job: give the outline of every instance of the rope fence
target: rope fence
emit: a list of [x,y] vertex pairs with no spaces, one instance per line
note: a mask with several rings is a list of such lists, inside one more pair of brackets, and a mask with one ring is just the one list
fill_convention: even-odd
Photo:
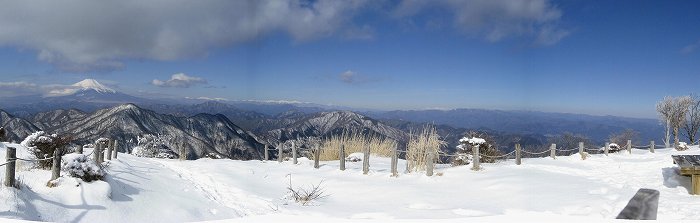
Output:
[[[579,142],[579,148],[558,149],[556,144],[551,144],[550,148],[539,151],[531,151],[523,149],[519,144],[515,144],[515,150],[499,155],[484,154],[479,152],[479,145],[472,146],[471,153],[467,151],[458,153],[451,154],[441,151],[428,151],[421,154],[428,157],[417,158],[419,162],[425,162],[425,167],[426,175],[431,176],[433,172],[435,161],[446,160],[440,158],[447,158],[471,156],[472,170],[480,170],[480,158],[492,159],[489,162],[514,158],[517,165],[522,165],[521,159],[525,155],[528,157],[547,157],[542,155],[549,153],[550,158],[556,159],[556,156],[570,156],[574,154],[581,154],[581,159],[585,160],[589,153],[607,155],[611,152],[628,151],[630,154],[632,149],[647,149],[653,154],[656,147],[666,147],[657,145],[652,142],[645,146],[634,146],[629,139],[628,142],[622,146],[618,144],[607,143],[603,148],[586,148],[583,142]],[[305,150],[300,150],[291,142],[291,152],[295,165],[298,152],[313,152],[314,165],[315,169],[319,167],[320,145],[316,144],[315,149],[307,147]],[[393,177],[398,175],[396,168],[398,160],[398,156],[402,154],[415,156],[417,154],[411,151],[394,148],[390,155],[391,161],[391,172]],[[336,148],[325,148],[324,151],[338,151],[338,159],[340,163],[340,170],[345,170],[345,148],[342,144]],[[363,173],[366,174],[369,169],[369,154],[371,150],[366,144],[362,152],[364,156],[362,160],[363,164]],[[289,149],[285,142],[282,148],[265,148],[265,160],[269,160],[268,151],[278,150],[278,162],[282,162],[283,158],[282,150]],[[412,160],[413,164],[407,163],[407,167],[414,165],[417,160]]]

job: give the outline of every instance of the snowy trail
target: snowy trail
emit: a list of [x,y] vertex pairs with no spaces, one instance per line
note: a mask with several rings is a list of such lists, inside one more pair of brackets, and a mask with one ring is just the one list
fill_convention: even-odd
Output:
[[19,197],[22,207],[14,208],[6,202],[8,211],[0,213],[0,217],[9,218],[18,218],[30,220],[64,222],[184,222],[233,218],[239,216],[226,207],[212,201],[192,184],[182,180],[177,173],[150,159],[144,159],[125,154],[120,154],[119,159],[110,161],[108,169],[108,174],[104,181],[79,184],[75,179],[69,178],[62,179],[59,187],[49,188],[44,185],[51,173],[44,170],[35,170],[18,172],[18,178],[22,180],[24,185],[20,191],[13,189],[3,188],[0,192],[0,196]]

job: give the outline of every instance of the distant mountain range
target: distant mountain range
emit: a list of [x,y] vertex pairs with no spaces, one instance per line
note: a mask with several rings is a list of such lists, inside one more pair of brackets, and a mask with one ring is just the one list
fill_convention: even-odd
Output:
[[640,132],[640,140],[646,141],[657,139],[663,130],[656,120],[605,116],[522,111],[508,111],[477,109],[392,111],[369,111],[358,113],[342,107],[327,106],[296,102],[227,101],[187,99],[181,101],[145,99],[118,92],[89,78],[67,88],[51,92],[47,95],[39,95],[3,98],[0,116],[0,124],[12,130],[11,139],[18,141],[33,131],[67,132],[75,135],[83,143],[105,136],[121,139],[128,146],[134,146],[136,137],[146,134],[159,135],[172,138],[173,145],[185,144],[189,149],[186,156],[194,158],[210,155],[238,159],[257,158],[261,156],[263,144],[274,146],[279,142],[296,139],[303,147],[307,139],[327,137],[347,131],[359,131],[397,140],[401,144],[406,143],[411,132],[418,132],[428,123],[432,124],[447,143],[445,150],[451,151],[457,145],[457,140],[471,129],[489,133],[503,150],[508,150],[516,141],[524,145],[544,146],[550,138],[567,132],[587,136],[597,143],[603,143],[611,134],[630,129]]

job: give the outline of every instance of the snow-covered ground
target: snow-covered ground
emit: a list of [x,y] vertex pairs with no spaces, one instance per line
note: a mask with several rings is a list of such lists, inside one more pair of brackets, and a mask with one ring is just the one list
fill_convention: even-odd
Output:
[[[482,164],[483,171],[471,171],[470,166],[452,167],[439,164],[436,176],[428,177],[421,173],[402,174],[398,177],[389,177],[389,158],[372,157],[370,174],[362,175],[362,162],[348,162],[346,171],[338,170],[338,161],[322,162],[320,169],[313,169],[313,162],[302,157],[296,166],[290,162],[217,160],[207,159],[188,161],[138,158],[127,154],[120,154],[118,159],[110,162],[106,181],[87,183],[64,176],[57,188],[49,188],[45,186],[51,174],[46,170],[27,169],[28,164],[18,164],[21,189],[0,187],[0,218],[65,222],[167,222],[202,221],[243,222],[286,221],[302,222],[385,222],[389,220],[405,222],[422,222],[429,219],[439,222],[461,222],[472,220],[483,222],[496,222],[510,220],[531,220],[585,222],[612,221],[639,188],[649,188],[661,191],[658,213],[659,220],[700,219],[700,196],[689,196],[690,178],[679,176],[670,154],[700,154],[700,148],[693,146],[689,151],[680,152],[670,149],[657,149],[654,155],[645,150],[633,150],[633,155],[623,152],[609,155],[593,155],[584,161],[577,155],[565,157],[523,159],[523,165],[517,166],[511,160],[493,164]],[[306,206],[285,199],[290,178],[293,187],[309,187],[320,182],[328,196]],[[9,144],[18,148],[20,157],[29,157],[18,144]],[[0,147],[0,160],[4,160],[5,149]],[[400,159],[399,172],[406,164]],[[0,173],[4,173],[4,167],[0,167]]]

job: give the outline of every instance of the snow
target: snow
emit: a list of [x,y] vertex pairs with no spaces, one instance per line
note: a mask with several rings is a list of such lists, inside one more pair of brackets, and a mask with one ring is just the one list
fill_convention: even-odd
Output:
[[486,143],[486,141],[484,139],[476,137],[469,138],[467,137],[463,137],[460,141],[461,143],[465,143],[466,142],[473,145],[478,145]]
[[[400,177],[390,177],[390,158],[371,156],[369,174],[362,175],[362,162],[346,162],[346,171],[338,170],[338,161],[323,161],[319,169],[313,169],[313,161],[302,157],[296,166],[289,161],[281,163],[274,161],[241,161],[221,159],[204,159],[185,161],[136,157],[128,154],[120,154],[119,159],[109,161],[105,180],[87,183],[64,175],[59,179],[59,187],[51,188],[44,186],[51,175],[49,170],[28,169],[26,164],[18,163],[18,178],[22,185],[19,189],[0,187],[0,218],[64,222],[175,222],[204,221],[227,222],[396,222],[423,222],[427,219],[437,222],[501,222],[506,221],[591,222],[612,221],[639,188],[649,188],[661,191],[657,218],[662,221],[700,220],[698,197],[689,195],[690,177],[678,176],[678,169],[671,159],[671,154],[700,154],[699,146],[691,146],[689,150],[659,149],[654,153],[634,148],[631,153],[594,154],[582,161],[578,155],[549,158],[525,158],[522,165],[517,165],[511,160],[495,163],[482,163],[482,171],[472,171],[469,166],[451,167],[447,164],[437,164],[436,175],[428,178],[424,173],[404,173],[405,161],[399,160]],[[285,198],[290,181],[294,188],[305,188],[323,182],[322,187],[329,196],[304,207]],[[26,148],[16,144],[8,144],[18,148],[18,157],[28,156]],[[5,150],[0,148],[0,160],[4,159]]]

